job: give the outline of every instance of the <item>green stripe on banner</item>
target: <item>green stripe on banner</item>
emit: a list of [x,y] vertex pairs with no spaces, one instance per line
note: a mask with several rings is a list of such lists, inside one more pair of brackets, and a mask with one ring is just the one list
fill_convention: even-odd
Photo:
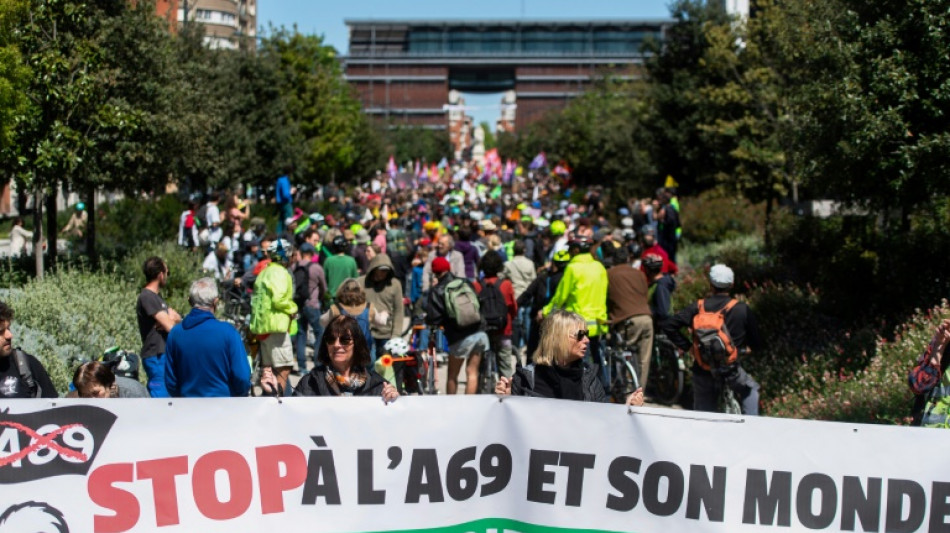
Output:
[[461,524],[443,527],[424,529],[392,530],[387,532],[376,532],[379,533],[616,533],[604,530],[566,528],[537,525],[510,519],[496,518],[486,518]]

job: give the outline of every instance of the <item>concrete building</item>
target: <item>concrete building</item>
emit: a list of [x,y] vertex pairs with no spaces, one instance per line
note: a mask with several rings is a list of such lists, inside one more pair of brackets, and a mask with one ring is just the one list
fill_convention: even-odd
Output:
[[515,130],[542,117],[548,111],[562,108],[605,74],[633,80],[642,74],[643,60],[642,45],[647,38],[662,39],[673,20],[631,21],[613,20],[567,22],[563,21],[373,20],[346,20],[350,32],[348,52],[343,61],[346,78],[355,87],[366,113],[386,123],[449,129],[454,139],[465,127],[464,106],[459,106],[460,93],[498,93],[502,111],[497,123],[507,131]]
[[226,49],[255,48],[256,44],[256,4],[257,0],[171,0],[178,3],[178,20],[180,24],[186,22],[203,24],[205,28],[205,41],[211,48]]

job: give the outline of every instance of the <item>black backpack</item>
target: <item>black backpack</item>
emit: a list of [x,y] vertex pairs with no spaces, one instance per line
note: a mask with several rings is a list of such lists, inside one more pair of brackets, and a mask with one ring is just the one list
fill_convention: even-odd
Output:
[[139,355],[134,353],[119,349],[118,347],[112,347],[104,352],[100,360],[103,364],[108,366],[116,376],[125,377],[135,380],[139,380],[139,370],[141,366],[141,359]]
[[506,327],[508,310],[504,297],[497,284],[482,282],[482,289],[479,293],[478,297],[483,327],[487,331],[497,331],[502,330]]
[[309,299],[310,295],[309,280],[309,271],[310,265],[303,266],[299,265],[294,269],[293,280],[294,286],[293,297],[293,301],[299,305]]

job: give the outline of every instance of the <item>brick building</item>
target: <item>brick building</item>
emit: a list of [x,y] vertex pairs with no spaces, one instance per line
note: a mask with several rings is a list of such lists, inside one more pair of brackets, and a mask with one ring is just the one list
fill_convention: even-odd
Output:
[[459,93],[498,93],[501,111],[497,125],[506,130],[517,129],[540,118],[550,110],[563,108],[571,99],[583,93],[598,78],[609,75],[632,79],[641,75],[644,56],[640,49],[647,38],[662,39],[673,20],[632,21],[611,20],[570,22],[564,21],[478,21],[346,20],[350,34],[348,52],[343,61],[346,78],[355,87],[366,113],[391,124],[420,126],[450,130],[458,148],[457,133],[468,129]]

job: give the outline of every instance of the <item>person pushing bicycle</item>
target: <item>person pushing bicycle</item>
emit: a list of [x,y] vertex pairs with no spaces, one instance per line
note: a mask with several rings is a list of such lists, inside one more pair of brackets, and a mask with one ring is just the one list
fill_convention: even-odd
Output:
[[[710,297],[698,300],[660,324],[662,329],[679,349],[692,351],[694,357],[692,384],[695,410],[713,412],[717,410],[719,379],[732,390],[740,404],[742,413],[748,415],[758,415],[759,384],[743,370],[738,355],[749,350],[758,351],[763,347],[752,311],[747,305],[734,299],[730,294],[734,284],[734,274],[731,268],[722,264],[716,264],[708,271],[713,293]],[[682,329],[688,329],[693,338],[689,339],[681,333]]]

